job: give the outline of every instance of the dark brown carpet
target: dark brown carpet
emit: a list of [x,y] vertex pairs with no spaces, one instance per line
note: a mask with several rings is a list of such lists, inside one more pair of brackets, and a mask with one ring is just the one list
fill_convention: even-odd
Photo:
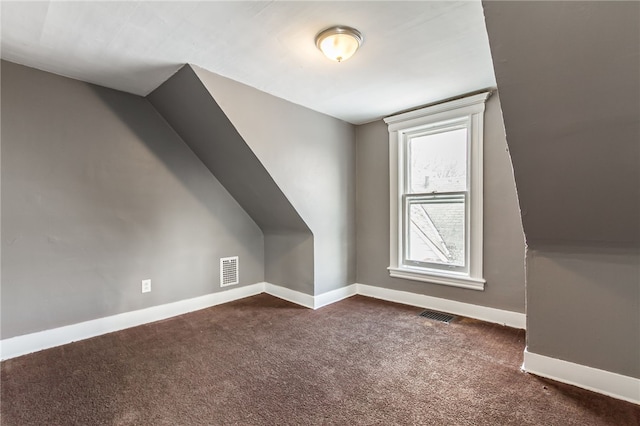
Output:
[[545,380],[520,372],[525,332],[462,318],[448,325],[417,316],[421,309],[356,296],[316,311],[308,310],[264,294],[216,307],[2,362],[1,425],[281,425],[285,424],[468,425],[640,425],[640,407],[570,386]]

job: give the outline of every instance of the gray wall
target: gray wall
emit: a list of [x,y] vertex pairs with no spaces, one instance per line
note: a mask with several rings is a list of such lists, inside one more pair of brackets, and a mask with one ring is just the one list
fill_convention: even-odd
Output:
[[277,184],[211,95],[191,66],[186,65],[147,97],[160,113],[263,231],[265,240],[265,278],[268,282],[309,294],[314,293],[314,238],[308,227]]
[[314,236],[309,232],[273,231],[265,231],[264,235],[265,241],[265,280],[269,283],[278,285],[308,294],[314,294]]
[[640,62],[640,2],[492,2],[483,2],[498,87],[501,93],[508,144],[511,152],[529,252],[527,258],[527,294],[528,348],[532,352],[634,377],[640,377],[640,276],[638,251],[640,246]]
[[507,134],[523,216],[522,221],[528,245],[572,245],[576,242],[591,244],[640,245],[640,239],[640,91],[639,41],[640,37],[640,2],[486,2],[484,7],[497,82],[501,95]]
[[506,144],[499,97],[494,93],[487,102],[485,116],[484,154],[484,276],[487,281],[484,292],[393,278],[388,275],[390,238],[389,233],[390,208],[389,191],[389,135],[386,124],[382,120],[360,126],[356,128],[357,154],[357,282],[370,285],[422,294],[522,313],[525,309],[525,289],[524,268],[525,248],[512,169]]
[[[1,338],[6,338],[207,294],[219,291],[219,257],[239,255],[241,285],[264,281],[264,239],[259,228],[144,98],[95,86],[2,61],[2,154],[1,163],[2,223],[2,261]],[[152,278],[152,293],[141,294],[141,279]]]
[[197,67],[193,67],[200,78],[239,133],[264,165],[271,176],[312,231],[314,238],[314,294],[320,294],[353,283],[355,279],[355,162],[354,129],[352,125],[281,99]]
[[569,247],[552,246],[529,250],[527,256],[527,306],[528,320],[527,341],[528,351],[634,377],[640,378],[640,282],[640,251],[586,247]]

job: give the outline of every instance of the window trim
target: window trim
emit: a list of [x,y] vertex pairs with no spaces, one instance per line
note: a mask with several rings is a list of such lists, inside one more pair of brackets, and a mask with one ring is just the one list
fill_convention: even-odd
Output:
[[[454,100],[385,118],[389,133],[390,185],[390,259],[389,274],[393,277],[477,290],[484,291],[483,264],[483,135],[484,131],[483,118],[486,101],[490,95],[490,91]],[[469,199],[468,244],[468,272],[450,271],[407,266],[403,264],[404,224],[404,197],[406,148],[407,139],[416,134],[420,134],[446,126],[446,122],[453,123],[459,122],[468,120],[468,160],[469,164],[468,177],[469,181],[468,194]]]

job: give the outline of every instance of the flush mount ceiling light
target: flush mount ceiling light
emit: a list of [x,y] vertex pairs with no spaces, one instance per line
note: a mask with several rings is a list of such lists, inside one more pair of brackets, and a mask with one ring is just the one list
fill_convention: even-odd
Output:
[[330,59],[339,62],[347,60],[355,53],[362,43],[363,39],[362,34],[357,30],[353,28],[345,26],[336,26],[325,29],[316,36],[316,46]]

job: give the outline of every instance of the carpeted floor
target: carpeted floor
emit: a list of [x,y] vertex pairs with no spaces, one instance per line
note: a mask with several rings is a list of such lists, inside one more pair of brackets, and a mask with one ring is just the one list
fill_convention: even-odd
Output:
[[264,294],[212,308],[2,362],[1,371],[1,425],[315,425],[319,424],[354,425],[640,425],[640,407],[577,388],[542,379],[521,372],[525,332],[461,317],[449,325],[418,316],[422,309],[356,296],[313,312]]

